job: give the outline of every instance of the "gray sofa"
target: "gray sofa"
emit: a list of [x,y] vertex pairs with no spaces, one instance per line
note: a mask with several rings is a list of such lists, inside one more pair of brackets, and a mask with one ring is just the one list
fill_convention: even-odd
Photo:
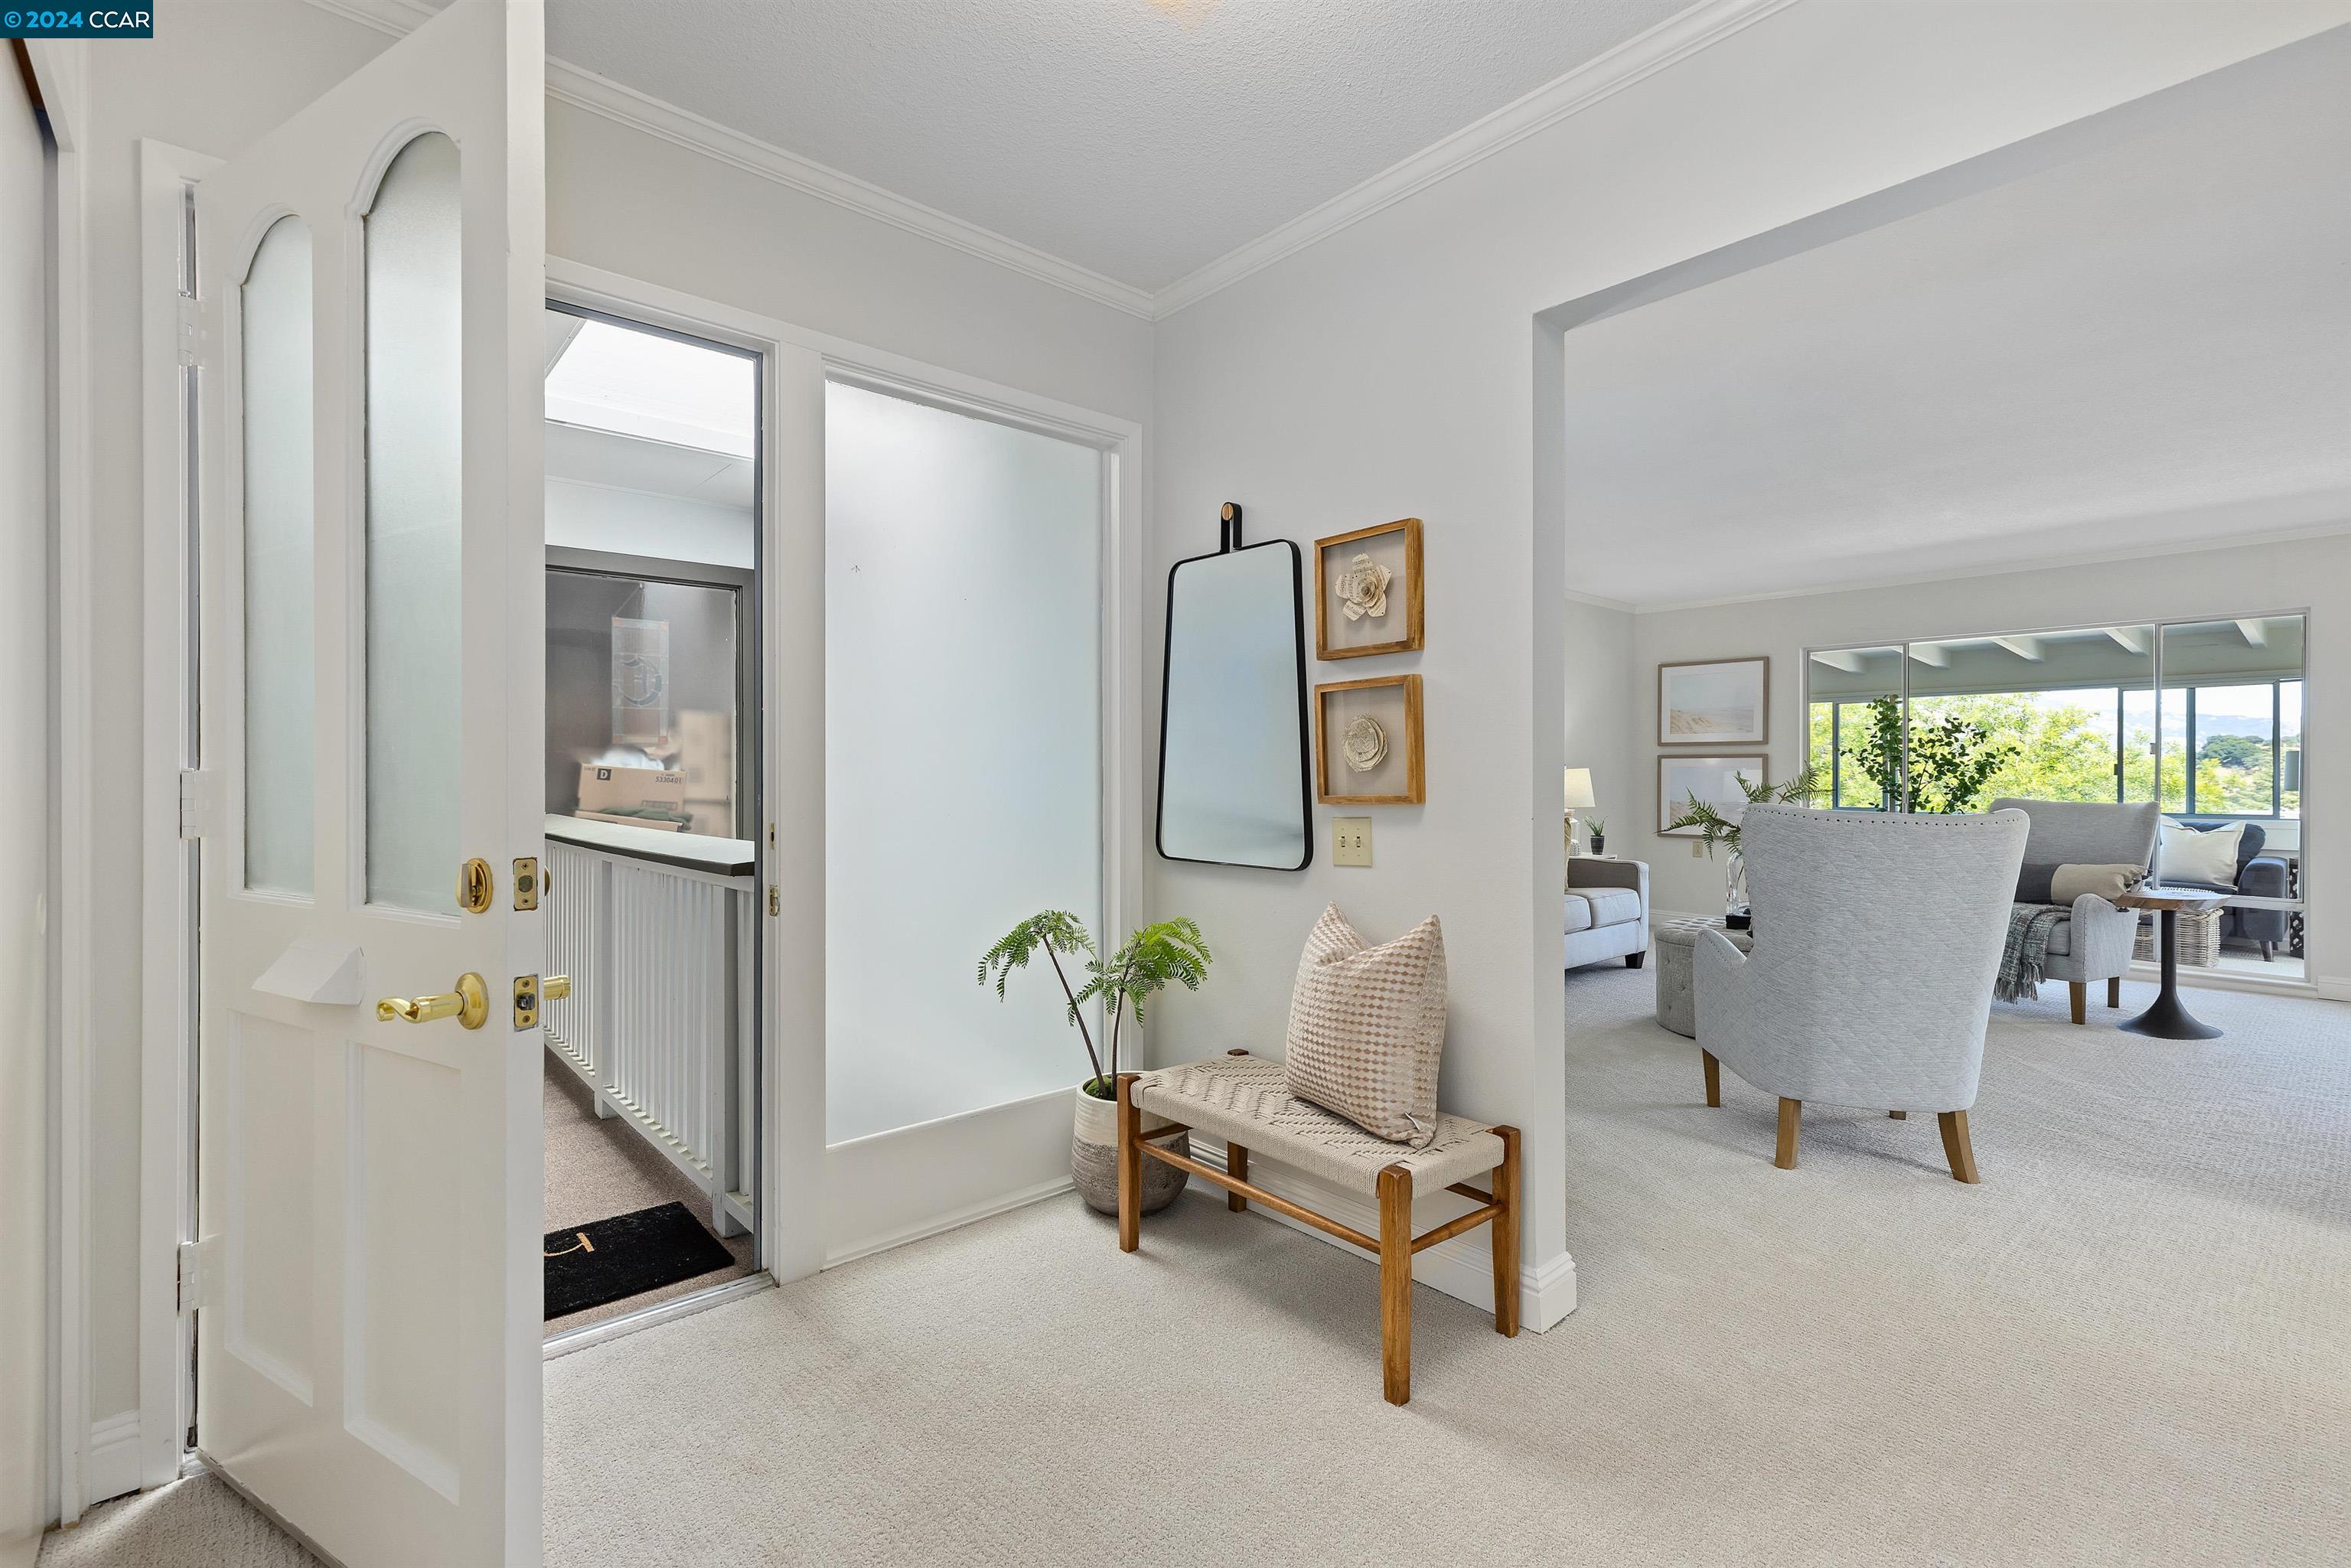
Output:
[[1752,951],[1744,954],[1719,930],[1701,930],[1694,954],[1697,1035],[1708,1106],[1720,1106],[1719,1066],[1726,1066],[1764,1093],[1780,1097],[1777,1166],[1793,1168],[1804,1102],[1888,1112],[1936,1113],[1953,1177],[1972,1184],[1977,1178],[1966,1116],[1976,1097],[1989,1012],[2029,827],[2016,811],[1982,816],[1839,812],[1759,803],[1747,808],[1740,825],[1754,923]]
[[[2269,898],[2285,898],[2289,895],[2290,873],[2285,860],[2262,853],[2267,835],[2260,824],[2245,821],[2239,847],[2235,880],[2230,885],[2176,877],[2164,879],[2172,884]],[[2257,944],[2265,962],[2273,958],[2276,945],[2289,940],[2289,923],[2286,910],[2231,907],[2223,912],[2220,936]],[[2179,825],[2201,832],[2224,825],[2220,820],[2179,819]]]
[[1564,911],[1564,967],[1569,969],[1622,956],[1627,967],[1641,967],[1649,944],[1649,867],[1643,862],[1574,856],[1568,862]]
[[[2120,803],[2055,801],[2002,798],[1991,802],[1991,811],[2022,810],[2032,822],[2022,861],[2028,865],[2126,864],[2149,869],[2156,852],[2160,816],[2155,802]],[[2083,894],[2050,933],[2044,975],[2069,984],[2072,1021],[2085,1023],[2088,983],[2106,980],[2108,1007],[2118,1007],[2120,977],[2129,970],[2140,914],[2122,909],[2094,894]]]

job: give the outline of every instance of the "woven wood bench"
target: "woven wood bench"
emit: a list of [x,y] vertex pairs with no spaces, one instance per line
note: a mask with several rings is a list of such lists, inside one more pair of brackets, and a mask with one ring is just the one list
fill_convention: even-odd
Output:
[[[1250,1199],[1379,1257],[1384,1397],[1401,1406],[1410,1396],[1412,1256],[1490,1220],[1495,1327],[1504,1336],[1517,1335],[1520,1313],[1520,1130],[1439,1113],[1435,1138],[1418,1151],[1384,1140],[1289,1093],[1280,1063],[1236,1053],[1147,1073],[1122,1073],[1117,1081],[1120,1248],[1130,1252],[1139,1248],[1143,1158],[1156,1159],[1227,1189],[1230,1209],[1243,1212]],[[1381,1230],[1375,1238],[1279,1197],[1248,1181],[1251,1151],[1378,1200]],[[1416,1237],[1411,1232],[1415,1188],[1450,1190],[1479,1206]],[[1220,1137],[1228,1150],[1222,1171],[1162,1146],[1163,1141],[1192,1129]],[[1144,1133],[1144,1113],[1167,1118],[1172,1124]],[[1468,1177],[1490,1171],[1490,1192],[1467,1184]]]

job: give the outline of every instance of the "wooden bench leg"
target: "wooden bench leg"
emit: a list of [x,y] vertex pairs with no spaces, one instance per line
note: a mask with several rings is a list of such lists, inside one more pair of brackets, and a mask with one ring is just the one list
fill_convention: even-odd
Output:
[[1130,1253],[1138,1249],[1142,1171],[1140,1113],[1133,1103],[1133,1087],[1139,1074],[1121,1073],[1115,1085],[1117,1133],[1116,1159],[1119,1210],[1119,1248]]
[[1380,1271],[1384,1390],[1387,1402],[1401,1406],[1410,1398],[1413,1177],[1407,1166],[1390,1165],[1378,1173],[1377,1186],[1381,1220]]
[[[1249,1152],[1245,1146],[1228,1141],[1227,1147],[1227,1174],[1238,1181],[1247,1181],[1249,1173]],[[1249,1201],[1242,1194],[1228,1190],[1228,1210],[1236,1213],[1246,1212]]]
[[1492,1196],[1500,1211],[1490,1220],[1495,1326],[1498,1333],[1515,1337],[1520,1328],[1520,1129],[1503,1124],[1493,1129],[1504,1145],[1504,1159],[1492,1175]]

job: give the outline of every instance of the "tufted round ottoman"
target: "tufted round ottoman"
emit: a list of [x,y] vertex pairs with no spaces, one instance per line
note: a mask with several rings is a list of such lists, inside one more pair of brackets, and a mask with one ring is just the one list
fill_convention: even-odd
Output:
[[1710,929],[1719,931],[1743,952],[1752,949],[1751,933],[1726,930],[1720,921],[1688,919],[1671,922],[1655,932],[1656,967],[1656,1016],[1659,1025],[1686,1037],[1696,1038],[1694,994],[1694,952],[1700,932]]

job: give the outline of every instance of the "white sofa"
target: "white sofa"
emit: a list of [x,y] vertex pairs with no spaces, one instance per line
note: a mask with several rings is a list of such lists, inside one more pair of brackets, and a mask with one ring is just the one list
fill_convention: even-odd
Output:
[[1568,862],[1568,886],[1564,897],[1564,968],[1570,969],[1622,956],[1627,967],[1641,967],[1649,945],[1649,867],[1643,862],[1573,855]]

